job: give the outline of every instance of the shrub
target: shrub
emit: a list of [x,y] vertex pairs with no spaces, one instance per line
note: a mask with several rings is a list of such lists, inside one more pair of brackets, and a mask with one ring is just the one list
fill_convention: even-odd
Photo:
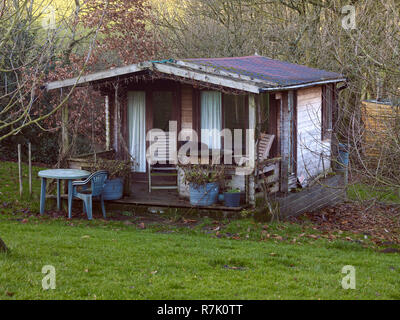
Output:
[[219,165],[186,165],[181,167],[184,171],[185,176],[183,180],[187,183],[190,183],[198,186],[203,185],[214,182],[223,183],[224,179],[224,167]]
[[97,171],[104,170],[108,172],[108,177],[109,179],[120,178],[124,178],[129,177],[129,176],[132,171],[132,167],[133,165],[132,161],[110,160],[99,158],[92,165],[90,168],[91,171]]

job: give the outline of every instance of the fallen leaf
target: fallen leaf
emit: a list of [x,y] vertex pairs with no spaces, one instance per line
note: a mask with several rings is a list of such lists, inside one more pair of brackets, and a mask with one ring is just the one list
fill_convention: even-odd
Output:
[[187,221],[185,218],[184,221],[185,225],[187,223],[195,223],[198,221],[196,220],[187,219]]

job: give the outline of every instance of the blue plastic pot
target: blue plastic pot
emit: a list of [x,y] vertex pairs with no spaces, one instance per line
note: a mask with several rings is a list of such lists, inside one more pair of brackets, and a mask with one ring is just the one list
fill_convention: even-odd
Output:
[[106,180],[103,190],[103,194],[104,200],[118,200],[122,198],[123,196],[123,179],[121,178],[118,178],[110,180]]
[[340,171],[345,171],[349,164],[349,154],[348,145],[340,143],[339,142],[339,147],[338,158],[337,162],[338,162],[337,166],[337,170]]
[[225,206],[228,207],[238,207],[240,206],[241,194],[240,192],[236,193],[224,193],[224,198]]
[[215,183],[208,183],[204,185],[196,185],[191,183],[189,184],[190,194],[190,204],[194,206],[210,206],[216,203],[218,196],[219,191],[219,187],[218,183],[214,182]]

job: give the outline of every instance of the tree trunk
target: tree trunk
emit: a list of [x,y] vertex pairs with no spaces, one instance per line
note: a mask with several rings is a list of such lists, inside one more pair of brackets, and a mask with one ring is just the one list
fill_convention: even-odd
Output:
[[2,239],[0,237],[0,252],[7,252],[8,250],[7,246],[6,245]]

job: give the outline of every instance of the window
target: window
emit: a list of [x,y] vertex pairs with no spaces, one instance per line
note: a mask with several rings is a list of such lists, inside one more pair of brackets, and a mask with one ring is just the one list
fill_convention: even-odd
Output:
[[207,144],[210,149],[221,149],[221,138],[220,133],[222,129],[222,102],[221,93],[214,91],[201,91],[201,115],[200,113],[201,120],[201,142]]
[[227,95],[227,94],[223,96],[223,104],[224,124],[224,128],[231,130],[232,135],[232,139],[231,143],[232,147],[235,147],[234,134],[234,129],[240,129],[242,134],[242,145],[240,150],[236,150],[239,152],[240,151],[243,155],[246,150],[246,134],[248,114],[246,106],[246,100],[247,96],[243,95]]
[[169,129],[169,123],[173,118],[173,109],[174,105],[173,94],[171,91],[154,91],[153,94],[153,99],[152,103],[153,105],[153,110],[155,110],[153,117],[153,128],[162,130],[168,133]]

